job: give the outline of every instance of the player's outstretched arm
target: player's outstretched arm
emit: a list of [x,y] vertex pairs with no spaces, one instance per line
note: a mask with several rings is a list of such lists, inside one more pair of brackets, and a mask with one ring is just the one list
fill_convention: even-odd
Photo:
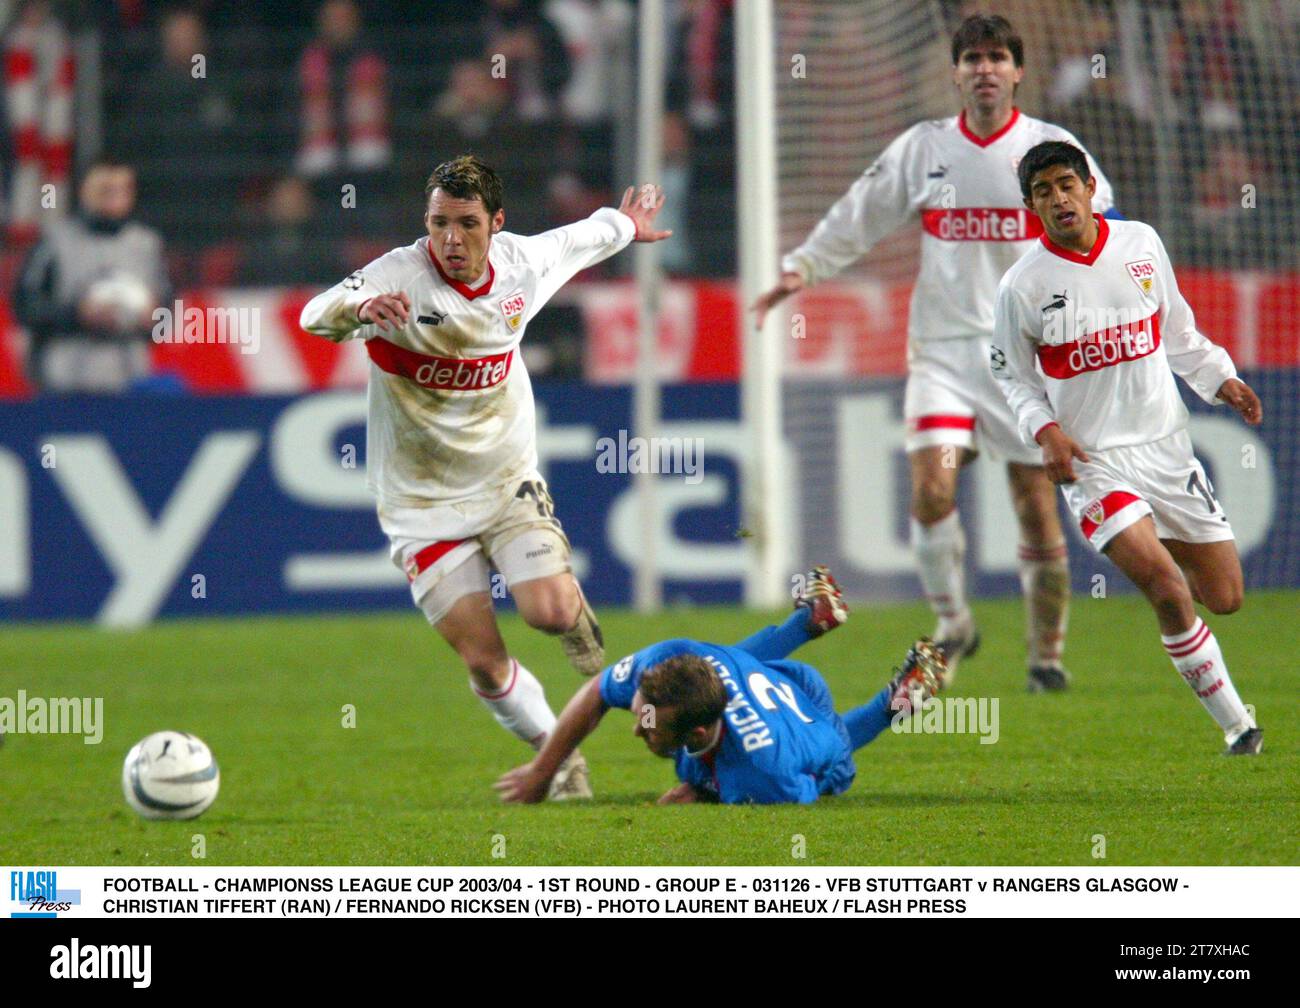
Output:
[[670,237],[674,233],[670,230],[659,230],[654,227],[655,219],[665,200],[662,187],[645,184],[638,189],[629,186],[623,195],[622,201],[618,209],[632,221],[636,229],[633,241],[642,242],[656,242]]
[[599,724],[607,708],[600,694],[600,677],[596,677],[579,690],[565,707],[550,735],[534,759],[503,774],[494,785],[501,800],[507,802],[534,803],[542,801],[546,796],[550,781],[560,766]]
[[785,272],[775,286],[759,296],[751,307],[751,311],[756,312],[755,327],[761,330],[768,314],[775,306],[804,288],[805,284],[801,275],[794,272]]

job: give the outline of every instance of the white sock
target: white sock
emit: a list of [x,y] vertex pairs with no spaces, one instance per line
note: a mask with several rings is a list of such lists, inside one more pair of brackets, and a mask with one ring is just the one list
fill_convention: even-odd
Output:
[[545,698],[543,687],[530,671],[512,658],[510,677],[498,692],[488,693],[481,690],[470,680],[471,687],[499,724],[535,749],[539,749],[556,724],[556,718]]
[[1226,742],[1230,744],[1245,731],[1256,726],[1255,722],[1242,703],[1232,682],[1216,639],[1200,618],[1196,618],[1192,627],[1187,631],[1171,636],[1162,636],[1162,641],[1177,670],[1193,689],[1203,705],[1224,732]]
[[915,518],[911,518],[911,538],[924,595],[939,621],[938,637],[963,636],[971,623],[965,592],[964,562],[966,543],[958,512],[955,507],[952,512],[935,523],[925,525]]
[[1026,605],[1028,661],[1030,667],[1051,666],[1060,667],[1068,618],[1070,583],[1065,542],[1042,550],[1021,544],[1018,551],[1018,570]]

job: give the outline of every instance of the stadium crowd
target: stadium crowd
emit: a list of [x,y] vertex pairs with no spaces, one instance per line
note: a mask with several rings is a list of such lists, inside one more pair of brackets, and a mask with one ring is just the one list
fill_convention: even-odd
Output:
[[[500,167],[506,180],[509,229],[529,233],[572,220],[613,202],[632,166],[636,10],[631,0],[492,0],[435,6],[413,0],[289,0],[261,5],[218,0],[171,3],[149,0],[0,0],[5,82],[0,134],[0,205],[5,231],[0,283],[12,292],[44,229],[77,207],[64,192],[102,152],[135,171],[137,221],[160,234],[172,287],[312,285],[329,283],[385,249],[409,242],[419,227],[413,210],[432,164],[469,149]],[[1280,60],[1275,53],[1296,50],[1300,20],[1259,15],[1280,4],[1183,0],[1172,7],[1175,28],[1164,50],[1172,94],[1156,96],[1152,77],[1120,59],[1121,6],[1110,0],[1053,0],[1087,9],[1087,32],[1034,47],[1038,36],[1026,31],[1036,107],[1086,141],[1115,183],[1120,211],[1136,219],[1161,219],[1176,258],[1196,266],[1293,268],[1296,201],[1283,187],[1300,166],[1300,138],[1287,125],[1300,120],[1300,60]],[[676,232],[662,253],[669,275],[731,277],[736,271],[732,0],[666,0],[669,80],[665,116],[664,226]],[[1162,186],[1153,178],[1158,146],[1176,165]],[[1159,111],[1172,116],[1176,150],[1162,148]],[[939,7],[954,22],[979,4],[950,0]],[[1252,185],[1257,213],[1234,213],[1246,183]],[[1008,0],[1012,19],[1044,6],[1031,0]],[[1097,77],[1095,55],[1111,57],[1111,73]],[[1261,27],[1282,41],[1262,53]]]

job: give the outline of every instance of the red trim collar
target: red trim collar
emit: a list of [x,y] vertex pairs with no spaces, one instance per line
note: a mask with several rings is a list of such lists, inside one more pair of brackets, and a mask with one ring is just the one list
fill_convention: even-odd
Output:
[[966,111],[963,109],[959,116],[958,125],[963,136],[971,142],[982,148],[991,145],[1006,134],[1017,122],[1020,116],[1020,110],[1013,106],[1012,113],[1006,124],[996,132],[987,137],[982,138],[973,133],[966,124]]
[[442,268],[432,250],[431,243],[426,246],[432,264],[439,275],[445,283],[467,300],[473,300],[490,292],[495,278],[494,269],[489,257],[488,263],[487,280],[477,289],[471,288],[468,284],[450,277]]
[[1045,230],[1041,237],[1041,241],[1046,249],[1056,255],[1068,261],[1088,266],[1094,263],[1106,245],[1109,233],[1109,229],[1106,218],[1099,214],[1094,213],[1093,217],[1098,223],[1098,236],[1089,252],[1085,255],[1057,245],[1051,241]]

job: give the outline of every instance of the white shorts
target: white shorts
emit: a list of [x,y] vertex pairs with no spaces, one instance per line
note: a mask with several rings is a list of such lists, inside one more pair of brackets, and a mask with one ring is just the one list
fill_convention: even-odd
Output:
[[1149,514],[1153,517],[1158,537],[1190,543],[1205,543],[1234,539],[1232,530],[1200,462],[1195,458],[1189,434],[1185,429],[1153,443],[1088,452],[1090,462],[1072,461],[1077,482],[1062,485],[1063,495],[1083,534],[1094,548],[1102,552],[1113,537]]
[[[571,547],[554,512],[553,503],[544,480],[535,471],[499,489],[490,501],[478,499],[451,507],[483,514],[477,534],[459,538],[443,538],[448,520],[445,506],[429,508],[380,507],[379,522],[390,543],[392,561],[407,575],[414,602],[436,626],[460,597],[476,592],[488,592],[495,598],[504,597],[504,589],[521,582],[571,571]],[[500,573],[500,580],[492,579],[489,564]]]
[[904,415],[907,425],[905,447],[908,454],[926,447],[950,444],[976,451],[986,446],[1006,461],[1042,466],[1042,457],[1040,448],[1025,444],[1019,435],[1017,422],[989,367],[990,341],[978,338],[962,338],[914,344],[909,350],[909,371],[904,398]]

